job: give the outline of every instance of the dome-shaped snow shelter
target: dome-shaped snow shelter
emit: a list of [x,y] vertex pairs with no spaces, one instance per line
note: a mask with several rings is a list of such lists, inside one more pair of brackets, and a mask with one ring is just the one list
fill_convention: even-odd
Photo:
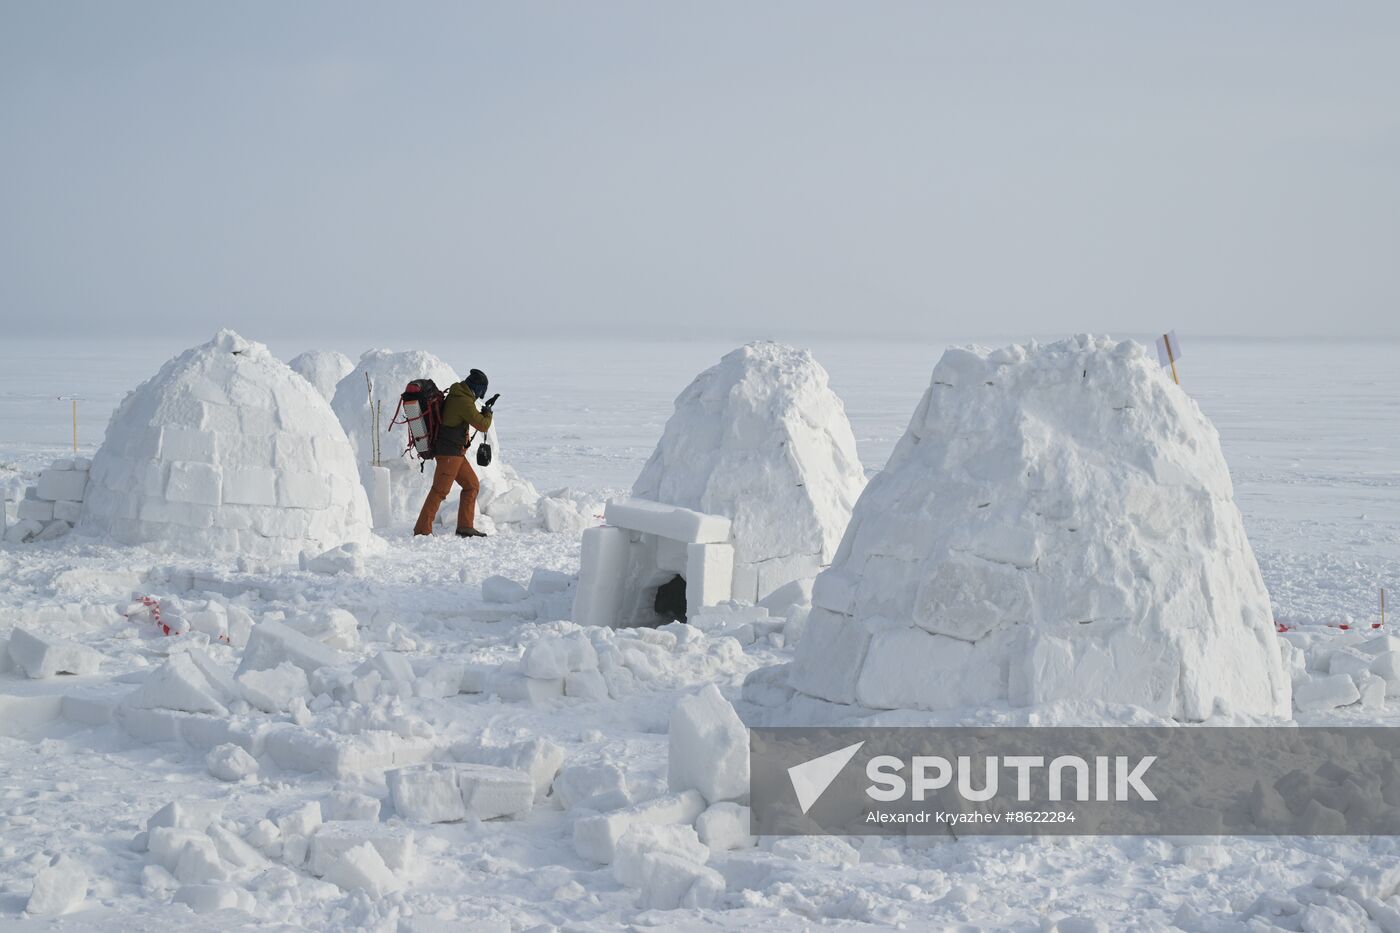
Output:
[[1288,716],[1292,694],[1273,628],[1269,599],[1247,538],[1216,431],[1196,405],[1136,343],[1079,337],[1045,346],[1031,344],[998,350],[950,349],[935,368],[930,386],[884,471],[872,480],[856,507],[833,564],[816,579],[812,614],[797,648],[790,681],[798,690],[827,700],[872,708],[936,710],[1005,702],[1017,707],[1075,698],[1131,705],[1182,720],[1203,720],[1219,706],[1237,713]]
[[[401,396],[408,383],[420,378],[432,379],[443,392],[459,379],[453,368],[429,352],[375,349],[364,352],[355,368],[338,383],[330,404],[352,444],[362,483],[369,496],[374,497],[373,469],[377,449],[379,466],[388,471],[387,515],[377,518],[384,527],[414,523],[431,484],[433,464],[420,471],[420,461],[404,455],[408,442],[404,424],[391,424]],[[505,523],[534,520],[539,493],[513,469],[503,462],[494,425],[487,438],[494,452],[492,465],[482,469],[471,460],[482,485],[477,504],[478,516]],[[456,514],[459,491],[455,486],[438,515]],[[472,444],[472,458],[478,446]],[[376,404],[371,409],[371,393]]]
[[842,401],[831,389],[827,373],[808,351],[761,340],[735,350],[700,375],[680,394],[657,447],[633,486],[632,496],[729,518],[734,552],[734,598],[754,602],[795,579],[810,578],[831,561],[866,480]]
[[354,363],[342,353],[332,350],[310,350],[300,354],[288,362],[289,367],[311,383],[328,403],[333,396],[337,384],[354,369]]
[[94,457],[80,527],[127,544],[146,543],[189,554],[291,559],[304,549],[318,553],[346,543],[366,543],[371,539],[368,504],[356,477],[350,445],[326,402],[308,382],[259,345],[225,329],[210,342],[170,359],[155,376],[128,394],[110,420],[104,442]]

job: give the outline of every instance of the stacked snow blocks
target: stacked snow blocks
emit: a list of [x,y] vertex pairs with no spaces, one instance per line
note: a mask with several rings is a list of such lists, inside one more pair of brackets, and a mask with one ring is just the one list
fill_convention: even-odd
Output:
[[109,424],[105,441],[95,457],[82,527],[126,544],[146,543],[190,554],[243,556],[260,559],[295,559],[303,549],[317,554],[346,543],[368,543],[371,533],[368,502],[359,483],[350,446],[330,407],[309,383],[271,355],[266,347],[223,330],[211,342],[182,353],[124,399]]
[[637,499],[610,500],[605,511],[607,526],[588,529],[583,533],[580,580],[574,603],[573,619],[577,624],[616,627],[654,626],[671,620],[660,617],[655,607],[658,588],[679,577],[685,581],[685,610],[688,618],[702,609],[732,599],[735,548],[730,542],[732,524],[728,518]]
[[866,480],[842,401],[830,388],[827,374],[808,352],[772,342],[756,342],[729,353],[715,366],[701,374],[681,393],[656,449],[633,486],[632,496],[731,519],[734,556],[732,599],[754,604],[794,580],[810,579],[830,563]]
[[34,540],[49,540],[65,534],[80,518],[89,477],[91,463],[87,458],[75,457],[55,460],[48,469],[41,471],[37,485],[26,488],[24,498],[18,503],[15,525],[4,529],[6,541],[14,544]]
[[[414,524],[433,479],[433,463],[420,472],[420,462],[403,454],[408,445],[405,424],[391,425],[401,396],[410,381],[428,377],[444,392],[459,379],[452,367],[428,352],[375,349],[364,352],[355,368],[337,383],[330,404],[353,448],[361,482],[374,506],[375,528],[400,527]],[[516,524],[537,521],[540,496],[536,489],[504,461],[494,426],[484,439],[493,446],[494,461],[484,469],[472,463],[482,486],[477,500],[478,526],[490,532],[496,524]],[[439,511],[439,523],[455,526],[459,489],[455,486]],[[374,466],[375,432],[378,432],[380,463]],[[381,411],[371,409],[371,394]]]
[[1178,720],[1200,721],[1217,711],[1288,717],[1291,701],[1268,596],[1245,532],[1216,430],[1193,402],[1138,345],[1083,336],[1048,345],[1014,346],[993,352],[975,348],[947,351],[890,462],[861,496],[832,566],[816,579],[808,624],[797,648],[789,682],[805,694],[862,707],[936,710],[1009,702],[1017,707],[1072,699],[1129,704]]

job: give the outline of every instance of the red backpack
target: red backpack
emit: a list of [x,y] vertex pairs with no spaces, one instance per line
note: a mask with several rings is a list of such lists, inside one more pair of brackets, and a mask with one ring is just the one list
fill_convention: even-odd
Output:
[[415,456],[423,462],[435,458],[434,446],[441,423],[445,395],[431,379],[421,378],[408,383],[401,396],[399,406],[390,427],[400,422],[400,414],[406,427],[409,442],[403,454]]

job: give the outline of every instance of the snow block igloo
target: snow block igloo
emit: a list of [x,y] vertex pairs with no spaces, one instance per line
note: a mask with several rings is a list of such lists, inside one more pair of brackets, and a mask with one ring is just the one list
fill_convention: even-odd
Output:
[[947,350],[933,372],[931,383],[891,459],[860,498],[835,560],[814,584],[813,609],[790,669],[790,684],[809,696],[871,708],[938,710],[1003,702],[1019,707],[1073,698],[1134,705],[1180,720],[1203,720],[1219,706],[1235,713],[1289,716],[1291,690],[1274,633],[1269,599],[1243,526],[1216,431],[1197,406],[1136,343],[1079,337],[1053,344]]
[[371,537],[368,503],[359,484],[349,443],[325,400],[302,378],[260,345],[224,329],[210,342],[189,350],[165,364],[155,376],[129,393],[116,410],[92,463],[79,527],[128,544],[147,543],[188,554],[244,556],[266,559],[294,559],[303,549],[317,553],[348,543],[368,543]]
[[354,369],[354,363],[342,353],[332,350],[311,350],[300,354],[288,362],[290,368],[311,383],[328,402],[332,399],[337,384]]
[[[404,455],[408,440],[404,424],[391,425],[402,393],[409,382],[424,377],[432,379],[443,392],[460,379],[451,366],[427,351],[366,350],[356,367],[338,383],[330,403],[352,445],[363,486],[375,506],[376,528],[413,524],[431,485],[433,464],[420,471],[420,461]],[[539,495],[532,485],[502,459],[495,425],[486,438],[493,447],[493,463],[484,469],[472,463],[482,486],[477,501],[478,526],[490,531],[493,523],[522,523],[536,520]],[[439,525],[448,514],[455,523],[459,490],[456,485],[439,512]],[[378,431],[379,477],[374,468],[375,432]],[[379,412],[370,408],[371,387]]]
[[795,580],[809,580],[831,561],[866,479],[841,399],[831,390],[826,372],[807,351],[771,342],[755,342],[729,353],[682,392],[656,448],[633,487],[632,498],[609,503],[605,516],[610,527],[585,531],[576,619],[582,624],[645,625],[665,620],[665,613],[655,607],[653,597],[661,587],[700,587],[675,603],[693,608],[731,599],[754,603]]

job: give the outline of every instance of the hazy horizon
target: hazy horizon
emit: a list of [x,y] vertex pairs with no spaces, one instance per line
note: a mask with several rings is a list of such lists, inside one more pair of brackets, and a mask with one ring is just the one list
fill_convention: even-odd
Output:
[[1078,332],[1242,336],[1400,336],[1400,110],[1400,6],[1378,2],[1147,6],[1081,2],[1009,8],[970,3],[557,4],[339,3],[0,2],[0,306],[10,335],[155,335],[197,343],[224,325],[261,340],[307,340],[309,347],[401,333],[380,343],[431,347],[433,339],[546,335],[921,339],[950,334],[1061,335]]

